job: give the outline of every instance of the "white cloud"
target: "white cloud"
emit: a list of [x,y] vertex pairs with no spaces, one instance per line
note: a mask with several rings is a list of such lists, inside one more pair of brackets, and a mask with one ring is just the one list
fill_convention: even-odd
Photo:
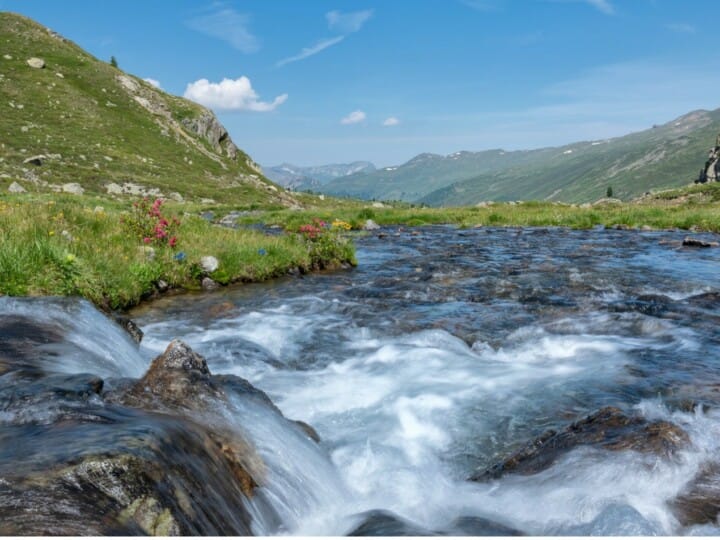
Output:
[[249,16],[239,13],[232,9],[226,8],[210,14],[198,17],[187,22],[187,24],[190,28],[208,35],[225,41],[244,53],[248,54],[256,52],[260,47],[259,40],[249,31]]
[[356,124],[364,121],[367,117],[366,113],[360,110],[356,110],[341,119],[340,123],[344,125]]
[[156,88],[160,89],[162,88],[160,83],[158,80],[151,78],[144,78],[143,80]]
[[220,110],[265,112],[272,111],[287,100],[288,94],[279,95],[271,102],[260,101],[259,97],[252,87],[250,80],[243,76],[235,80],[224,78],[220,83],[213,83],[205,79],[201,79],[187,85],[184,97],[211,108]]
[[396,117],[391,116],[384,120],[382,124],[383,126],[390,127],[399,125],[400,123],[399,119]]
[[339,36],[334,38],[323,40],[310,47],[303,48],[299,54],[281,60],[276,63],[277,68],[278,67],[310,57],[342,41],[345,36]]
[[326,13],[326,18],[330,29],[344,34],[353,33],[359,31],[367,20],[371,18],[373,14],[373,10],[367,10],[345,13],[335,10]]
[[671,31],[676,33],[689,34],[693,34],[696,32],[696,28],[692,25],[685,23],[671,23],[666,25],[665,24],[665,28]]

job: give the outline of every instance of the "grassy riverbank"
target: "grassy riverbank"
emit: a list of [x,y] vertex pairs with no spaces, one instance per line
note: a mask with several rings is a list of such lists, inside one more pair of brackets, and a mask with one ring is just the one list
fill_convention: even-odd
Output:
[[[445,208],[413,208],[408,205],[389,208],[354,207],[348,205],[338,208],[319,208],[311,212],[312,216],[317,216],[323,219],[340,218],[352,224],[353,228],[358,229],[369,218],[381,225],[395,225],[418,226],[436,224],[455,224],[462,227],[488,226],[562,226],[581,229],[599,225],[612,226],[619,225],[631,228],[649,227],[655,229],[666,229],[673,228],[720,232],[720,184],[708,184],[665,191],[631,203],[601,202],[591,205],[575,205],[545,202],[491,203],[484,206]],[[247,222],[260,220],[269,225],[295,226],[308,219],[308,213],[282,210],[265,212],[258,216],[243,218]]]
[[[153,229],[142,235],[130,225],[137,214],[130,202],[83,196],[26,194],[0,197],[0,295],[80,295],[105,308],[127,308],[166,288],[198,290],[206,276],[221,284],[267,280],[297,268],[301,271],[336,267],[345,262],[355,262],[353,245],[340,233],[346,228],[360,229],[369,218],[381,225],[420,226],[434,224],[455,224],[462,227],[491,226],[564,226],[574,228],[589,228],[597,225],[663,229],[670,228],[720,232],[720,185],[708,185],[663,192],[634,203],[604,203],[582,206],[537,202],[491,204],[480,207],[448,208],[377,207],[357,201],[314,201],[316,197],[300,195],[308,210],[257,211],[245,212],[236,220],[241,226],[260,223],[279,226],[292,233],[272,236],[246,228],[232,229],[215,225],[200,216],[201,211],[212,211],[216,220],[234,209],[230,206],[166,202],[162,210],[164,217],[180,219],[181,225],[170,232],[176,236],[176,246],[169,246],[168,238],[156,240]],[[203,271],[200,262],[205,255],[215,257],[220,264],[216,271]],[[313,232],[319,219],[329,224],[338,219],[348,223],[335,228],[319,227],[320,235]]]
[[[115,309],[132,306],[160,289],[171,288],[198,289],[202,278],[206,276],[221,284],[242,281],[260,281],[284,274],[295,267],[305,271],[317,268],[336,266],[346,261],[354,261],[353,245],[338,236],[328,237],[319,242],[297,234],[271,236],[252,230],[236,230],[215,226],[196,215],[186,215],[183,205],[168,203],[163,209],[165,216],[178,218],[181,223],[176,232],[177,242],[175,247],[153,241],[147,244],[128,227],[129,218],[133,215],[131,203],[68,195],[38,196],[21,195],[0,198],[0,295],[82,295],[102,307]],[[214,256],[219,262],[218,269],[208,274],[201,269],[200,261],[203,256]]]

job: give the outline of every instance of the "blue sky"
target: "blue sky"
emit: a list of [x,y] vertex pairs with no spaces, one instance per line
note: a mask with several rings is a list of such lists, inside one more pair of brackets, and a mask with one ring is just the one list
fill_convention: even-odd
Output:
[[164,90],[203,102],[215,110],[237,144],[264,166],[287,162],[304,165],[370,160],[381,166],[403,163],[420,152],[448,153],[492,148],[521,149],[605,138],[651,127],[697,108],[720,108],[720,52],[715,33],[720,7],[716,0],[233,0],[223,1],[51,0],[0,0],[0,9],[22,13],[65,35],[101,59],[117,58],[122,69],[159,82]]

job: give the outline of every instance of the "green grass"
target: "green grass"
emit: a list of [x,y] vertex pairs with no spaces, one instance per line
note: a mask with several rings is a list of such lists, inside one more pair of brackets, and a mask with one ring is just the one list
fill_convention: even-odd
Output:
[[[95,58],[70,41],[50,34],[46,28],[25,17],[0,11],[0,142],[0,192],[4,192],[14,180],[31,193],[49,192],[65,183],[79,183],[89,194],[104,195],[109,182],[121,185],[128,182],[159,189],[166,196],[176,192],[186,199],[199,201],[204,198],[220,200],[246,208],[261,205],[287,206],[288,198],[281,190],[277,191],[256,171],[247,155],[240,150],[234,159],[226,153],[229,138],[216,149],[203,137],[183,126],[182,121],[211,113],[202,106],[156,89],[144,81]],[[50,156],[39,166],[22,164],[27,157],[40,154]],[[43,58],[45,69],[30,68],[26,62],[29,57]],[[129,91],[120,83],[121,75],[134,82],[137,90]],[[136,98],[152,103],[155,112],[148,111]]]
[[[178,232],[179,244],[175,250],[168,247],[155,247],[155,258],[149,259],[140,238],[132,235],[122,221],[132,207],[128,204],[93,197],[24,195],[0,198],[0,295],[80,295],[105,308],[126,308],[136,304],[156,291],[161,280],[173,288],[198,289],[203,275],[198,264],[202,256],[211,255],[219,259],[220,267],[210,277],[223,284],[241,281],[260,281],[282,275],[296,267],[303,271],[335,267],[344,262],[354,263],[354,251],[351,243],[341,237],[328,236],[321,246],[296,234],[269,236],[258,231],[229,229],[213,225],[195,215],[184,216],[185,206],[168,204],[167,214],[177,215],[183,220]],[[187,259],[181,263],[173,257],[182,251]]]
[[[704,185],[664,192],[654,197],[632,203],[595,205],[588,208],[569,204],[531,201],[522,203],[497,203],[484,207],[418,208],[359,208],[355,205],[342,208],[317,208],[311,214],[326,220],[340,218],[352,224],[354,229],[360,229],[367,218],[372,219],[381,225],[400,225],[415,226],[439,224],[454,224],[464,227],[487,226],[560,226],[581,229],[602,225],[607,226],[621,225],[632,228],[649,227],[656,229],[691,229],[720,232],[720,206],[715,202],[720,194],[720,186]],[[244,220],[248,221],[261,219],[264,223],[294,227],[308,220],[308,212],[292,212],[284,211],[269,211]]]

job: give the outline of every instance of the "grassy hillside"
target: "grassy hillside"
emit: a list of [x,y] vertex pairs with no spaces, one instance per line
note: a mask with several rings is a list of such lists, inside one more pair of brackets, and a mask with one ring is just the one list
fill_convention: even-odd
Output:
[[691,183],[697,176],[720,129],[720,109],[712,111],[695,111],[666,124],[641,132],[605,141],[579,143],[555,149],[552,153],[532,162],[513,166],[493,174],[483,174],[431,193],[421,199],[424,203],[441,206],[470,204],[485,200],[526,200],[539,199],[572,202],[592,201],[604,197],[608,186],[612,187],[614,197],[627,200],[651,190],[682,186]]
[[567,202],[588,202],[604,197],[608,186],[612,186],[615,197],[627,200],[651,190],[682,186],[695,179],[720,128],[720,109],[713,111],[695,111],[661,126],[614,139],[581,142],[559,147],[509,152],[494,150],[479,152],[459,152],[445,156],[422,154],[402,166],[384,168],[371,174],[359,174],[336,180],[321,188],[325,193],[369,199],[420,202],[435,206],[467,205],[486,200],[504,201],[515,200],[549,200]]
[[[256,164],[233,144],[227,133],[210,111],[192,102],[166,93],[95,58],[70,41],[23,16],[0,11],[0,192],[5,192],[14,181],[29,192],[62,191],[64,184],[78,183],[87,194],[114,194],[120,192],[149,193],[194,200],[217,199],[242,205],[293,205],[293,199],[262,177]],[[32,68],[27,61],[34,57],[43,60],[44,68]],[[33,163],[24,161],[36,155],[45,156]],[[65,190],[78,190],[66,185]]]
[[398,167],[387,167],[371,173],[359,173],[335,180],[319,189],[325,193],[335,195],[367,199],[416,201],[433,191],[449,185],[460,180],[473,177],[480,173],[489,173],[508,168],[513,164],[526,163],[543,151],[528,151],[506,152],[502,150],[489,150],[482,152],[458,152],[447,156],[425,153],[417,156],[408,162]]

